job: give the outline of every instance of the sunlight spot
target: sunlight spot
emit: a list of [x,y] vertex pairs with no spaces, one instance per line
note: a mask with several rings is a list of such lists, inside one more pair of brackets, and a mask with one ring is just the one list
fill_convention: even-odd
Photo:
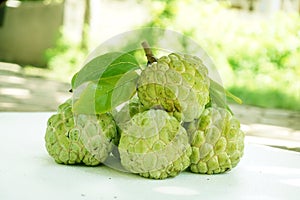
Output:
[[5,102],[1,102],[0,105],[0,107],[7,108],[12,108],[16,106],[14,103]]
[[0,88],[0,95],[5,95],[14,96],[18,98],[29,98],[30,96],[30,91],[28,89],[12,88]]
[[154,190],[161,193],[176,195],[193,195],[200,194],[196,191],[191,189],[181,187],[171,186],[163,186],[161,187],[155,188]]
[[20,77],[12,76],[6,76],[0,75],[0,78],[2,82],[17,84],[23,84],[25,83],[25,79]]
[[274,135],[276,134],[277,137],[281,137],[282,136],[284,137],[288,135],[292,130],[292,129],[285,127],[272,125],[262,124],[254,123],[252,124],[245,124],[241,125],[242,130],[246,132],[251,135],[252,134],[254,134],[258,132],[265,133],[264,135],[270,136],[270,132]]
[[300,136],[300,129],[299,131],[295,131],[292,133],[298,136],[293,136],[294,140],[282,139],[266,137],[256,136],[251,136],[247,135],[244,140],[248,143],[258,144],[263,145],[267,145],[275,147],[281,147],[291,149],[295,149],[299,147],[300,147],[300,140],[296,137]]
[[11,63],[1,62],[0,63],[0,70],[2,70],[10,72],[14,72],[19,73],[21,71],[21,67],[19,65]]
[[14,7],[15,8],[20,6],[21,4],[21,2],[19,1],[7,1],[6,4],[7,7]]

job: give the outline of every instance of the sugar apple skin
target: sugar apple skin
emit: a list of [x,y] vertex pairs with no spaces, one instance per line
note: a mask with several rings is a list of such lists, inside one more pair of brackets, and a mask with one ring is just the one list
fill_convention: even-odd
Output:
[[[80,164],[82,163],[89,166],[93,166],[98,165],[105,160],[107,156],[110,149],[106,147],[107,151],[102,151],[103,155],[100,160],[99,157],[88,150],[83,142],[82,137],[82,131],[89,131],[89,134],[96,135],[98,134],[87,128],[90,126],[78,127],[75,123],[74,116],[72,112],[71,100],[69,100],[59,106],[57,114],[52,115],[48,120],[46,132],[45,136],[46,148],[48,152],[54,159],[57,163],[64,164]],[[113,140],[116,133],[116,128],[112,128],[105,134]],[[112,116],[109,121],[102,116],[98,116],[99,126],[103,126],[102,125],[101,119],[107,121],[104,123],[113,123]],[[101,149],[105,145],[101,143],[98,148]],[[92,123],[90,121],[86,121],[86,124]]]
[[172,112],[176,118],[185,122],[189,122],[199,118],[205,106],[209,100],[209,88],[210,82],[207,75],[208,71],[202,62],[198,57],[194,56],[172,53],[167,56],[162,57],[142,71],[137,86],[137,94],[142,104],[147,108],[161,108],[169,112]]
[[[141,103],[138,98],[139,97],[134,96],[134,97],[124,104],[121,108],[115,109],[113,110],[112,114],[117,126],[118,137],[119,136],[120,137],[122,130],[122,126],[123,126],[136,114],[143,112],[147,110]],[[119,150],[118,151],[118,146],[115,146],[112,153],[116,158],[120,159]]]
[[84,146],[88,152],[95,156],[96,159],[103,163],[106,159],[114,147],[118,145],[119,137],[114,119],[110,113],[104,113],[102,114],[90,115],[80,114],[75,116],[75,120],[76,126],[81,132],[81,140]]
[[243,155],[244,147],[244,134],[240,128],[240,123],[227,109],[214,107],[210,107],[205,109],[200,118],[191,123],[187,127],[187,131],[189,135],[192,149],[190,170],[195,173],[206,174],[216,174],[225,172],[235,167],[239,162]]
[[116,109],[112,112],[112,114],[117,125],[119,126],[127,122],[136,114],[143,112],[147,110],[142,104],[138,98],[139,97],[134,97],[131,99],[122,106],[118,112]]
[[174,177],[187,168],[190,164],[189,158],[191,154],[191,149],[186,131],[180,124],[177,119],[169,115],[166,111],[160,110],[148,110],[135,115],[127,122],[125,126],[122,126],[122,130],[119,147],[121,162],[124,168],[131,172],[147,178],[158,179],[164,179],[168,177]]

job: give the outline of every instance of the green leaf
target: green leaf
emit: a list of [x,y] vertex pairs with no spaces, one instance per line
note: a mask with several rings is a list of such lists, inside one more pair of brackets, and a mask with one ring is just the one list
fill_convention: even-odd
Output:
[[225,98],[224,94],[228,97],[234,100],[236,103],[241,104],[242,104],[242,100],[228,91],[222,86],[218,83],[211,79],[210,80],[210,94],[211,94],[216,98],[217,102],[218,102],[222,104],[221,101],[225,101],[221,99],[223,95]]
[[75,88],[73,87],[75,84],[75,82],[77,78],[78,74],[78,71],[77,74],[76,72],[72,78],[71,83],[72,88]]
[[136,83],[139,76],[135,70],[139,69],[139,65],[134,56],[128,53],[112,52],[97,57],[88,62],[80,71],[73,76],[71,84],[74,92],[73,111],[78,114],[98,114],[110,111],[117,106],[130,99],[136,93]]
[[89,81],[85,88],[81,92],[79,98],[74,102],[73,107],[73,112],[77,114],[97,114],[104,113],[110,111],[114,108],[126,101],[130,99],[136,92],[136,83],[138,79],[139,75],[134,71],[129,71],[124,74],[120,74],[113,76],[102,77],[99,81]]
[[102,78],[120,75],[128,72],[134,70],[139,69],[139,65],[134,56],[131,55],[131,54],[119,52],[111,52],[99,56],[93,59],[89,62],[77,73],[73,76],[71,84],[72,84],[72,89],[74,90],[75,89],[82,84],[86,82],[93,81],[97,81]]
[[231,98],[236,102],[240,104],[242,104],[242,100],[231,93],[229,91],[225,90],[223,86],[222,86],[218,83],[211,79],[210,80],[210,94],[211,102],[219,107],[225,108],[225,109],[229,110],[231,114],[234,114],[228,105],[226,101],[226,96]]

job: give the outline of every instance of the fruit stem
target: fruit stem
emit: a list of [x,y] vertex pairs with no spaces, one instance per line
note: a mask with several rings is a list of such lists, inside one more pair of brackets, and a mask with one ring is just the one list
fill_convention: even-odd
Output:
[[148,65],[153,64],[151,63],[157,62],[157,57],[156,59],[147,41],[143,41],[141,44],[143,48],[148,61]]

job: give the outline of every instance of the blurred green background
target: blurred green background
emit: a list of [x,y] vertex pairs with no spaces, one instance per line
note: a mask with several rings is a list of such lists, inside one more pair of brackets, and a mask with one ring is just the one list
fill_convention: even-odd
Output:
[[191,0],[144,0],[66,0],[60,2],[64,3],[63,22],[59,33],[55,37],[55,44],[45,50],[43,54],[47,67],[21,63],[26,74],[38,74],[48,78],[64,82],[70,82],[72,75],[80,69],[87,55],[102,42],[119,33],[141,27],[162,27],[180,32],[192,38],[206,51],[214,62],[219,72],[225,87],[231,92],[242,99],[245,104],[270,108],[280,108],[300,111],[300,7],[300,0],[275,0],[271,1],[261,0],[239,0],[233,1],[225,0],[221,1],[211,0],[203,1]]

